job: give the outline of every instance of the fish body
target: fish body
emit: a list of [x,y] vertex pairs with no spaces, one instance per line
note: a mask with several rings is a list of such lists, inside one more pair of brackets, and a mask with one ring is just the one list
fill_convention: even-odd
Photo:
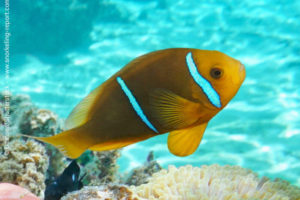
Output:
[[87,149],[100,151],[118,148],[155,136],[169,132],[168,143],[169,150],[174,154],[180,156],[188,156],[197,149],[209,120],[225,107],[240,87],[245,77],[245,68],[240,62],[220,52],[185,48],[175,48],[156,51],[139,57],[135,59],[93,91],[75,107],[66,122],[67,131],[51,137],[36,138],[36,139],[53,144],[69,157],[74,158],[78,157]]

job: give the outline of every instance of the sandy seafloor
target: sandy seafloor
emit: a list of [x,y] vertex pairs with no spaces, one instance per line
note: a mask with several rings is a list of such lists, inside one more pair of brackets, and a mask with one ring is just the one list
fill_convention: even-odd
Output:
[[124,148],[119,162],[121,171],[129,170],[143,163],[149,151],[153,151],[158,162],[165,167],[170,164],[178,166],[189,164],[196,166],[215,163],[222,164],[239,165],[254,170],[261,176],[280,177],[300,186],[300,41],[300,1],[288,1],[278,0],[254,1],[250,0],[242,1],[235,0],[225,1],[199,1],[195,0],[187,1],[182,0],[176,1],[132,1],[110,0],[117,7],[125,20],[115,21],[98,21],[90,35],[92,42],[87,48],[78,48],[57,56],[42,56],[25,53],[11,56],[12,61],[10,83],[10,88],[13,94],[28,94],[36,105],[42,108],[51,109],[61,117],[66,118],[75,105],[94,88],[100,84],[132,59],[142,54],[155,50],[174,47],[184,47],[219,50],[241,61],[246,66],[247,77],[239,92],[226,108],[222,111],[210,122],[201,144],[197,151],[193,155],[183,158],[174,156],[168,152],[166,143],[167,135],[160,136]]

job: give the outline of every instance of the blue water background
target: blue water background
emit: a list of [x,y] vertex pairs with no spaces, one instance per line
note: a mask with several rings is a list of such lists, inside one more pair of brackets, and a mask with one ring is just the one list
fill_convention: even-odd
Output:
[[149,151],[153,151],[159,163],[165,167],[170,164],[178,166],[189,164],[196,166],[217,163],[222,164],[239,165],[254,170],[261,176],[279,177],[290,181],[294,184],[300,185],[300,53],[300,1],[267,0],[263,1],[240,0],[217,1],[182,0],[176,1],[169,0],[163,1],[146,0],[140,1],[110,0],[105,2],[114,6],[119,11],[106,20],[98,20],[89,35],[92,42],[86,47],[78,48],[55,56],[24,53],[11,56],[12,62],[10,84],[11,91],[15,94],[28,94],[36,105],[42,108],[51,109],[61,117],[66,118],[75,105],[94,88],[98,86],[132,59],[142,54],[155,50],[174,47],[183,47],[219,50],[241,61],[246,66],[247,77],[239,92],[229,105],[210,122],[201,144],[196,153],[188,157],[176,157],[169,153],[166,144],[167,135],[159,136],[125,148],[119,161],[121,171],[127,171],[143,163]]

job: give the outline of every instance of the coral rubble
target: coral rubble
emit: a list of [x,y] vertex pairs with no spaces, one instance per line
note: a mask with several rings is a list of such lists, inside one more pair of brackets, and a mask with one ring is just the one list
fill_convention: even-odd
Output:
[[48,135],[46,136],[53,135],[58,132],[62,131],[62,126],[56,115],[52,112],[48,110],[42,109],[31,109],[23,114],[21,119],[20,122],[19,129],[21,133],[34,135],[37,136],[39,135],[43,136]]
[[[21,119],[25,113],[32,109],[36,109],[32,104],[30,100],[29,96],[25,95],[14,95],[8,94],[4,92],[1,92],[0,95],[0,102],[4,104],[4,103],[6,100],[6,98],[9,98],[9,104],[10,102],[9,109],[9,126],[11,135],[13,135],[19,132],[19,127]],[[1,113],[3,114],[5,113],[5,109],[4,106],[0,106]]]
[[[56,114],[51,111],[44,109],[39,109],[31,105],[31,108],[21,113],[20,121],[18,125],[18,129],[20,133],[28,135],[41,136],[50,136],[60,132],[63,130],[63,124],[62,120],[58,118]],[[49,162],[48,177],[54,177],[61,173],[66,166],[66,161],[64,155],[59,152],[56,148],[50,145],[46,144],[46,149],[50,159]]]
[[5,144],[6,144],[7,137],[4,136],[6,135],[3,135],[0,131],[0,152],[4,151]]
[[[10,104],[10,124],[9,122],[11,136],[21,133],[21,134],[39,136],[46,136],[53,135],[63,130],[63,123],[62,119],[60,119],[51,111],[43,109],[40,109],[33,104],[30,99],[28,95],[13,95],[9,94]],[[48,154],[50,158],[48,174],[49,177],[54,177],[61,173],[66,166],[65,157],[55,148],[49,145],[45,145]],[[8,95],[3,92],[0,95],[0,102],[4,102],[5,98]],[[4,108],[0,106],[0,112],[4,112]],[[5,130],[0,129],[1,132]],[[1,144],[1,137],[0,142]]]
[[[10,103],[10,131],[12,136],[19,133],[30,135],[41,136],[47,136],[52,135],[63,130],[62,120],[57,117],[54,113],[48,110],[42,109],[37,108],[30,100],[29,96],[25,95],[9,95]],[[7,95],[8,94],[0,93],[0,102],[4,102]],[[0,113],[4,113],[4,107],[0,107]]]
[[132,174],[130,176],[126,181],[126,184],[129,185],[134,185],[136,186],[147,183],[149,178],[150,177],[156,172],[157,172],[162,169],[162,168],[154,158],[153,152],[150,152],[144,165],[133,170]]
[[85,187],[81,190],[70,193],[63,197],[61,200],[87,200],[91,199],[96,200],[138,200],[138,198],[134,197],[133,193],[127,188],[129,187],[123,186],[109,185],[107,186],[89,186]]
[[261,200],[265,199],[288,200],[296,200],[300,198],[300,189],[290,185],[282,180],[271,181],[265,178],[259,179],[256,174],[249,170],[236,166],[222,166],[216,165],[197,167],[193,167],[188,165],[183,167],[177,168],[171,165],[168,170],[162,170],[156,173],[150,178],[149,183],[138,186],[131,186],[131,190],[139,196],[139,197],[152,200],[165,199],[190,200],[234,200],[238,199],[249,200]]
[[97,151],[92,152],[94,156],[93,161],[83,168],[83,173],[87,173],[84,179],[90,185],[98,185],[110,183],[115,183],[119,182],[118,175],[118,166],[116,162],[118,157],[120,157],[120,150],[112,150],[108,151],[96,152]]
[[4,111],[1,101],[0,104],[0,126],[5,124],[5,121],[3,111]]
[[45,189],[45,177],[46,171],[48,167],[48,157],[45,150],[44,146],[32,140],[24,141],[20,139],[13,139],[6,144],[5,152],[3,149],[0,155],[0,182],[7,182],[19,185],[23,187],[28,189],[39,197],[43,197],[43,193]]

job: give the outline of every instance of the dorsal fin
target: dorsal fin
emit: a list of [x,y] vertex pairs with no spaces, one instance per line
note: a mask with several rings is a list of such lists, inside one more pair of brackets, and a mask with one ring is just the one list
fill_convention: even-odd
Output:
[[95,89],[78,104],[72,111],[68,117],[65,122],[65,126],[67,130],[77,127],[84,124],[85,123],[89,120],[89,113],[90,109],[94,104],[97,97],[100,93],[102,87],[100,86]]

